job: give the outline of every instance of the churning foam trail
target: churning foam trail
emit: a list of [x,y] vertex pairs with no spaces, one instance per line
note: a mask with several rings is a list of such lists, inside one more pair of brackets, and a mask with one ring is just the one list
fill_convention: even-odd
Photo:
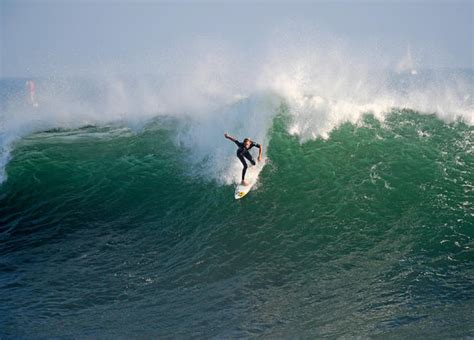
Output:
[[[217,45],[217,49],[210,44],[179,54],[182,59],[169,57],[152,65],[160,64],[158,75],[153,77],[119,77],[109,70],[94,80],[38,80],[37,96],[41,107],[33,108],[25,104],[23,94],[8,99],[1,114],[2,130],[0,138],[0,182],[5,180],[5,166],[10,158],[11,147],[15,140],[35,131],[56,128],[74,128],[90,124],[99,125],[119,121],[133,129],[143,126],[150,118],[161,115],[174,117],[186,121],[185,128],[177,133],[176,142],[188,150],[193,174],[223,183],[236,182],[241,167],[235,156],[235,148],[222,136],[226,132],[239,138],[250,137],[266,146],[273,116],[282,99],[289,105],[291,118],[289,132],[305,140],[320,137],[327,138],[331,130],[344,122],[357,122],[365,113],[371,113],[381,120],[393,108],[407,108],[427,113],[434,113],[446,121],[461,119],[468,124],[474,124],[473,75],[449,72],[396,73],[397,60],[392,61],[393,73],[385,56],[368,56],[355,58],[348,49],[335,45],[287,39],[252,59],[242,57],[237,51]],[[421,70],[424,65],[414,65]]]
[[238,100],[232,104],[198,118],[192,116],[189,126],[179,133],[176,140],[190,152],[190,160],[195,170],[194,174],[208,179],[216,180],[220,183],[230,184],[239,182],[242,166],[240,162],[236,157],[236,145],[224,138],[224,133],[227,132],[241,141],[247,137],[263,145],[265,151],[268,144],[268,131],[279,102],[276,96],[262,93]]
[[10,149],[9,144],[6,144],[0,151],[0,183],[3,183],[6,179],[7,177],[5,169],[10,159],[11,150]]

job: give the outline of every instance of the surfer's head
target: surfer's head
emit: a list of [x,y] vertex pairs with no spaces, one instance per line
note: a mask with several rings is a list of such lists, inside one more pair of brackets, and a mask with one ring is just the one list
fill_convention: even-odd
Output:
[[245,148],[249,149],[252,143],[252,142],[249,138],[245,138],[243,141],[243,143],[245,147]]

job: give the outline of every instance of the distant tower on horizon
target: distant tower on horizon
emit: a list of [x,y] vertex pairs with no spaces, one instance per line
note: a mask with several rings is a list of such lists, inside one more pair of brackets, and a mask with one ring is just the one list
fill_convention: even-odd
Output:
[[396,67],[396,71],[399,73],[409,73],[412,75],[417,75],[418,71],[415,68],[413,59],[410,47],[410,45],[407,45],[407,49],[405,55],[399,62]]
[[38,107],[39,105],[36,99],[36,85],[34,81],[32,80],[27,80],[26,83],[26,85],[28,93],[28,100],[30,104],[34,107]]

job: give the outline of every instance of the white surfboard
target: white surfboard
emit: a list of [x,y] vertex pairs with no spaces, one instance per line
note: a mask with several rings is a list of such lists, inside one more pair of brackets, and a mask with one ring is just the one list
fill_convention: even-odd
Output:
[[235,199],[240,199],[247,195],[247,194],[255,183],[255,181],[247,179],[246,182],[247,180],[248,185],[246,185],[238,184],[235,190],[235,194],[234,195]]
[[234,197],[236,199],[240,199],[247,195],[252,188],[254,186],[258,179],[259,174],[263,168],[265,164],[265,160],[262,160],[264,161],[258,163],[254,166],[250,166],[247,170],[246,177],[246,181],[249,185],[243,185],[239,183],[236,188],[235,190]]

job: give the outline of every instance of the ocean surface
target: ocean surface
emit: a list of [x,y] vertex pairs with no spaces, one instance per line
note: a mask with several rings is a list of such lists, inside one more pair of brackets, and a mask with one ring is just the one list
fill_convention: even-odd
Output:
[[[414,74],[390,75],[383,90],[368,85],[349,91],[351,80],[330,89],[280,79],[267,88],[252,89],[249,94],[240,91],[202,92],[201,82],[193,90],[163,82],[158,78],[105,80],[77,79],[36,79],[38,108],[28,102],[24,79],[0,80],[0,338],[92,337],[229,338],[263,337],[268,338],[474,338],[474,118],[473,71]],[[224,139],[224,131],[240,139],[249,137],[263,144],[266,161],[257,185],[244,199],[236,201],[232,196],[242,168],[235,155],[235,145]]]

